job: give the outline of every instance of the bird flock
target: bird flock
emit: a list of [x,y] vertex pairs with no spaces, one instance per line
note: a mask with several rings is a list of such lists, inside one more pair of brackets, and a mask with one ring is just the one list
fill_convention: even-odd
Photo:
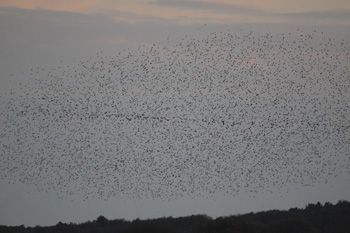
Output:
[[103,199],[115,197],[137,199],[147,198],[172,200],[184,196],[195,196],[209,197],[218,192],[234,196],[241,191],[253,196],[295,186],[312,186],[319,183],[326,183],[333,177],[343,175],[350,177],[350,53],[349,38],[332,37],[318,31],[306,32],[299,30],[288,33],[245,31],[229,31],[188,35],[178,39],[169,38],[166,42],[159,44],[142,44],[137,48],[124,50],[113,56],[108,56],[101,52],[87,59],[75,59],[68,65],[61,64],[51,68],[32,68],[28,74],[28,83],[0,96],[0,178],[12,184],[19,183],[34,185],[42,192],[56,192],[61,199],[73,195],[78,195],[85,199],[96,197]]

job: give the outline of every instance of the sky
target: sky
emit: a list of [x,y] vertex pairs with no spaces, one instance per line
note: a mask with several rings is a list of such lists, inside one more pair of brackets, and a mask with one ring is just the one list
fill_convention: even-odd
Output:
[[[0,95],[5,101],[11,89],[20,94],[23,83],[36,83],[37,78],[49,77],[48,72],[56,67],[62,67],[68,72],[80,66],[78,61],[98,59],[96,54],[101,52],[106,56],[117,57],[120,51],[130,51],[135,54],[143,53],[139,46],[150,48],[154,45],[165,44],[171,48],[176,48],[175,44],[183,38],[192,38],[201,40],[213,32],[225,32],[230,31],[241,37],[251,31],[262,34],[268,32],[276,38],[283,33],[292,33],[289,37],[292,41],[300,37],[300,31],[309,32],[317,31],[316,35],[324,42],[323,36],[337,39],[350,37],[350,3],[346,0],[268,0],[264,1],[252,0],[229,1],[169,0],[137,0],[133,1],[85,0],[54,1],[50,0],[0,0]],[[310,202],[336,202],[341,199],[350,199],[349,181],[349,171],[343,173],[336,176],[329,176],[325,182],[312,186],[301,186],[297,184],[253,197],[242,191],[232,196],[218,192],[211,196],[188,197],[182,196],[168,201],[143,197],[136,200],[118,196],[110,197],[105,200],[90,196],[88,200],[84,200],[72,189],[73,194],[58,198],[59,190],[49,189],[42,189],[37,185],[41,182],[21,183],[21,177],[10,177],[11,182],[2,175],[0,181],[0,225],[53,225],[59,222],[82,222],[96,219],[100,214],[108,218],[141,219],[169,216],[184,216],[194,214],[205,214],[213,216],[236,214],[269,209],[284,209],[294,207],[303,207]],[[346,159],[349,154],[347,147],[349,142],[344,139],[340,151],[328,151],[338,156],[345,166],[350,163]],[[13,144],[10,134],[1,137],[1,146]],[[1,152],[1,163],[7,164],[8,155],[4,148]],[[349,77],[335,72],[335,76],[342,77],[347,84]],[[347,99],[349,94],[339,95],[333,98]],[[350,120],[345,117],[340,124],[346,124]],[[344,59],[339,64],[346,66],[348,60]],[[46,89],[45,84],[35,84],[40,88]],[[25,93],[36,96],[29,88]],[[339,112],[347,113],[346,104],[344,107]],[[125,127],[126,134],[134,132]],[[174,42],[166,42],[169,35]],[[42,70],[36,75],[32,70]],[[290,74],[295,74],[295,70],[289,70]],[[18,162],[25,161],[18,156]],[[165,51],[160,57],[168,55]],[[37,144],[35,150],[43,145]],[[154,101],[147,97],[145,101]],[[51,134],[57,133],[53,128]],[[263,68],[264,64],[256,63]]]

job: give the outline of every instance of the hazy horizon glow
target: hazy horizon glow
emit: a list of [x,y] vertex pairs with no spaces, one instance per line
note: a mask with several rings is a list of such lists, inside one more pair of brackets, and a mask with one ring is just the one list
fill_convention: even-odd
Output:
[[113,18],[118,22],[122,21],[132,23],[148,20],[153,21],[170,20],[180,23],[241,23],[245,22],[254,23],[264,22],[275,23],[285,23],[292,19],[296,23],[349,24],[350,3],[344,0],[339,0],[333,1],[329,0],[291,1],[278,1],[274,0],[262,1],[253,0],[249,1],[205,1],[193,0],[189,1],[179,0],[175,1],[171,0],[121,1],[100,0],[78,1],[52,1],[30,0],[16,1],[6,0],[0,2],[0,7],[14,7],[32,10],[40,9],[54,11],[66,11],[80,13],[93,13],[106,14]]

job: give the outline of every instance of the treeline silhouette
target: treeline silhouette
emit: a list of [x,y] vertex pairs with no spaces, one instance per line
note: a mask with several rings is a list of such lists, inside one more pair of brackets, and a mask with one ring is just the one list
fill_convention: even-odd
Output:
[[340,201],[334,205],[328,202],[323,205],[319,202],[315,204],[309,204],[304,208],[292,208],[287,211],[273,210],[225,217],[221,217],[214,219],[205,215],[195,215],[175,218],[169,217],[150,220],[141,220],[137,219],[132,221],[120,220],[108,220],[105,216],[100,216],[95,220],[79,224],[73,223],[68,224],[60,222],[54,226],[46,227],[42,227],[38,226],[34,227],[14,226],[0,226],[0,233],[94,233],[177,233],[260,233],[304,233],[331,233],[350,233],[350,202],[346,201]]

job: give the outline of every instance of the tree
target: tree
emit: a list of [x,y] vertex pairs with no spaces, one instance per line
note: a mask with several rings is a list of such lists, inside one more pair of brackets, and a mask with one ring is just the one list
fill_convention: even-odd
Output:
[[108,219],[105,217],[101,215],[96,219],[96,224],[99,225],[106,225],[104,224],[108,223]]

